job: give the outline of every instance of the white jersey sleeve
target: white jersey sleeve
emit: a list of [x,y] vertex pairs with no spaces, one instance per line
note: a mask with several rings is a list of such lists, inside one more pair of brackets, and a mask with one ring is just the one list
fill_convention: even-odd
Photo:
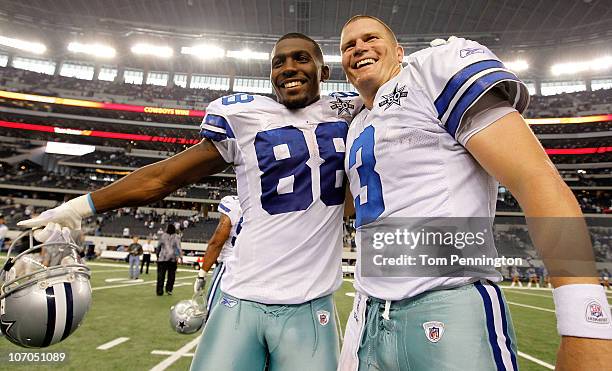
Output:
[[[457,135],[462,132],[461,127],[465,113],[493,88],[498,88],[498,94],[508,101],[512,107],[522,113],[527,107],[529,100],[529,95],[526,87],[515,74],[506,68],[493,52],[476,42],[460,38],[452,38],[445,44],[425,49],[410,55],[408,63],[418,72],[419,84],[435,107],[436,116],[445,129],[449,133],[463,145],[469,137]],[[470,132],[474,133],[479,128],[470,128]],[[482,121],[481,125],[485,126],[491,123]]]
[[230,233],[217,259],[218,262],[228,262],[233,255],[233,250],[237,237],[240,232],[240,220],[242,216],[242,212],[239,199],[237,196],[224,196],[221,200],[218,206],[218,210],[220,213],[225,215],[230,219],[231,227]]
[[237,196],[226,196],[221,199],[218,207],[218,211],[223,214],[229,217],[230,221],[233,227],[237,223],[241,215],[240,203]]
[[206,114],[200,126],[200,134],[201,138],[205,138],[212,141],[225,161],[234,165],[236,160],[238,149],[236,142],[236,130],[232,127],[231,118],[232,104],[243,102],[242,100],[253,99],[253,96],[244,94],[234,94],[236,95],[226,96],[218,99],[209,104],[206,110]]

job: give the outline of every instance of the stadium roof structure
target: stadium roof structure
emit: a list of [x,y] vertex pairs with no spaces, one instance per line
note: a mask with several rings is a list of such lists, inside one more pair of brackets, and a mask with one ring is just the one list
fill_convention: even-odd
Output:
[[305,33],[321,43],[326,54],[338,54],[339,32],[345,21],[355,14],[366,14],[376,16],[386,21],[396,33],[401,44],[410,52],[426,47],[431,39],[453,35],[471,38],[488,46],[507,60],[527,54],[535,64],[537,74],[538,64],[548,67],[551,60],[572,57],[586,57],[612,53],[612,9],[609,0],[440,0],[436,1],[406,0],[349,1],[345,0],[235,0],[223,2],[209,0],[0,0],[0,23],[11,24],[13,30],[21,29],[24,35],[30,34],[65,42],[68,32],[73,38],[88,37],[121,43],[121,39],[132,40],[165,40],[177,48],[199,41],[211,41],[221,45],[246,46],[253,50],[269,51],[278,36],[295,31]]

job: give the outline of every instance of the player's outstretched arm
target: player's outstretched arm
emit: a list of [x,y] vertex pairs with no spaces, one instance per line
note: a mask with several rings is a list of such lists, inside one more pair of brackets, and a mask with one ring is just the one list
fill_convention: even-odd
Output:
[[176,155],[162,161],[141,168],[112,184],[90,194],[79,197],[57,207],[46,211],[37,217],[19,222],[19,226],[33,228],[47,225],[52,222],[73,229],[80,229],[81,219],[93,214],[123,207],[139,206],[144,205],[160,200],[177,189],[200,180],[204,176],[213,175],[228,166],[214,145],[208,140],[203,140],[198,144]]
[[118,181],[91,194],[94,206],[97,212],[102,212],[122,207],[139,206],[148,204],[162,199],[169,194],[180,188],[196,182],[205,176],[212,175],[223,170],[228,165],[223,159],[214,145],[208,140],[202,140],[201,142],[178,154],[169,158],[139,169]]
[[221,214],[220,220],[214,233],[210,240],[209,240],[207,249],[201,266],[201,270],[208,272],[212,266],[217,260],[222,250],[223,246],[229,237],[231,230],[232,226],[230,218],[226,214]]
[[[583,295],[598,297],[600,288],[596,279],[596,272],[589,234],[578,203],[570,190],[560,176],[540,144],[519,113],[515,112],[503,117],[476,134],[467,142],[466,147],[487,172],[504,184],[517,199],[527,218],[531,237],[551,275],[551,281],[555,288],[555,298],[559,332],[562,336],[571,334],[575,336],[563,336],[557,359],[557,370],[603,369],[612,364],[611,341],[612,331],[608,325],[591,332],[584,318]],[[570,250],[574,260],[572,264],[582,263],[579,276],[554,276],[553,271],[562,272],[558,259],[567,264],[568,259],[563,259]],[[602,289],[604,311],[609,315],[606,299]],[[574,307],[579,309],[576,313],[566,312]],[[554,218],[561,222],[554,222]]]

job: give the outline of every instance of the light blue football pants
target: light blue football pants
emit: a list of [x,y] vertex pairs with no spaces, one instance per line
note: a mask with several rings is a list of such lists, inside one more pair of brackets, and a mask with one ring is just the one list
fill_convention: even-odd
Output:
[[291,305],[269,305],[243,300],[221,293],[215,308],[211,312],[191,365],[191,371],[256,371],[264,369],[268,357],[268,371],[336,371],[338,363],[339,351],[338,334],[335,320],[333,299],[330,295],[301,304]]
[[517,350],[515,336],[508,308],[500,289],[494,284],[484,281],[452,289],[430,291],[412,298],[391,302],[386,314],[386,302],[375,298],[370,298],[361,302],[366,308],[361,321],[355,308],[359,308],[357,301],[350,316],[346,335],[341,358],[340,371],[361,371],[382,370],[386,371],[471,370],[483,371],[492,370],[517,370]]

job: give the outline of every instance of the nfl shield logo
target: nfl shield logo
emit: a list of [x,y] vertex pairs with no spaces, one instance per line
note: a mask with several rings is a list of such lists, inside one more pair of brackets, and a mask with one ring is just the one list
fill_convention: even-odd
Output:
[[597,300],[592,300],[587,303],[586,310],[586,320],[593,323],[600,324],[608,324],[610,320],[609,319],[601,304]]
[[600,305],[596,303],[591,303],[589,306],[590,311],[592,316],[596,318],[599,318],[603,316],[603,314],[602,309]]
[[431,321],[423,323],[423,327],[426,336],[429,341],[433,343],[437,343],[442,337],[444,333],[444,323],[436,321]]
[[316,312],[317,318],[319,322],[320,325],[325,326],[327,325],[329,321],[329,317],[330,313],[327,311],[321,310]]

